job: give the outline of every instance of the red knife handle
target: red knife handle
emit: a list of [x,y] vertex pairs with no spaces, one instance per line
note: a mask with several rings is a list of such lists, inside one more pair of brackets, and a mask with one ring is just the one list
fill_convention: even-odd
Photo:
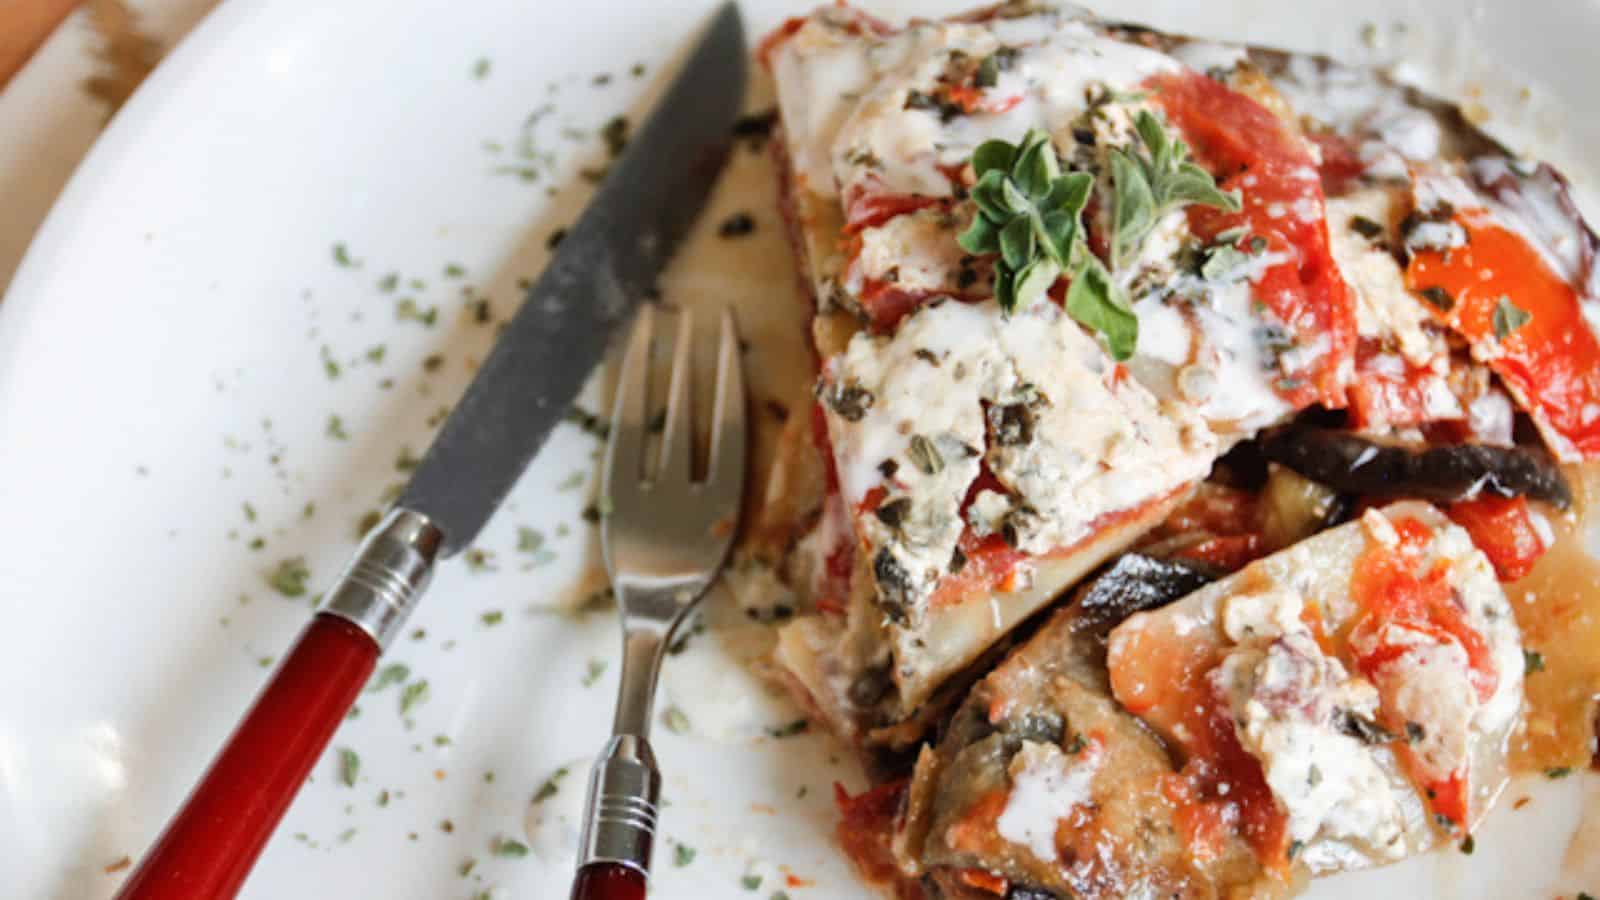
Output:
[[376,666],[380,647],[364,629],[339,616],[321,613],[313,618],[185,803],[116,895],[121,900],[209,900],[234,896],[289,805]]
[[639,870],[618,863],[598,862],[579,868],[572,890],[571,900],[643,900],[646,896],[646,878]]

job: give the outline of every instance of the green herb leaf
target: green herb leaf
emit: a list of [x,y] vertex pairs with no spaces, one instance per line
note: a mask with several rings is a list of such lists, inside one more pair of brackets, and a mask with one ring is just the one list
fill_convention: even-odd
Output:
[[267,576],[268,584],[281,595],[291,598],[297,598],[305,595],[310,572],[303,557],[294,557],[282,560]]
[[1187,159],[1188,149],[1183,142],[1171,140],[1159,119],[1148,110],[1140,110],[1135,119],[1135,127],[1144,151],[1135,146],[1112,151],[1110,159],[1114,192],[1111,264],[1114,269],[1137,252],[1139,246],[1164,215],[1185,205],[1198,204],[1233,212],[1241,208],[1241,200],[1237,193],[1221,191],[1208,173]]
[[975,149],[971,161],[975,174],[981,180],[988,171],[998,171],[1003,175],[1010,170],[1016,158],[1017,148],[1004,140],[990,140],[981,144]]
[[480,621],[487,627],[492,627],[498,625],[503,621],[504,615],[502,611],[498,610],[492,610],[484,612],[480,616]]
[[680,843],[675,845],[674,852],[674,862],[677,867],[683,867],[689,865],[694,859],[696,855],[695,848]]
[[554,771],[550,777],[539,787],[533,797],[533,804],[541,803],[558,794],[560,782],[568,775],[568,769],[563,766]]
[[405,686],[399,701],[399,711],[402,716],[406,715],[415,707],[427,701],[430,694],[429,685],[427,679],[420,679]]
[[669,706],[662,714],[663,723],[669,731],[675,734],[687,734],[690,728],[690,723],[686,714],[676,706]]
[[757,874],[746,874],[741,879],[741,886],[748,891],[758,890],[762,883],[762,876]]
[[1545,660],[1542,654],[1536,651],[1524,649],[1523,651],[1525,666],[1525,674],[1531,674],[1544,671],[1546,667]]
[[986,217],[980,215],[974,217],[973,221],[958,238],[958,244],[968,253],[978,255],[1000,252],[999,233]]
[[1552,780],[1562,779],[1571,775],[1573,770],[1569,767],[1557,767],[1544,770],[1546,777]]
[[1018,216],[1010,221],[1000,232],[999,241],[1002,259],[1005,265],[1018,272],[1029,265],[1035,256],[1035,233],[1029,218],[1022,216]]
[[1518,307],[1507,296],[1501,296],[1497,302],[1492,314],[1492,322],[1496,339],[1503,341],[1513,333],[1528,323],[1532,317],[1531,313]]
[[348,787],[354,787],[359,773],[361,761],[359,755],[354,751],[348,748],[340,748],[338,752],[339,756],[339,782]]
[[525,844],[510,838],[498,837],[491,844],[491,851],[495,856],[505,858],[522,858],[528,856],[529,850]]
[[597,683],[607,669],[607,662],[603,659],[595,658],[588,661],[585,674],[582,680],[583,687],[590,687]]
[[1101,334],[1113,359],[1122,362],[1133,355],[1138,335],[1138,320],[1122,299],[1105,268],[1097,260],[1088,264],[1073,278],[1066,297],[1065,310],[1079,323]]
[[376,693],[393,684],[403,684],[409,676],[410,672],[409,667],[403,663],[392,663],[381,668],[373,678],[366,690],[369,693]]

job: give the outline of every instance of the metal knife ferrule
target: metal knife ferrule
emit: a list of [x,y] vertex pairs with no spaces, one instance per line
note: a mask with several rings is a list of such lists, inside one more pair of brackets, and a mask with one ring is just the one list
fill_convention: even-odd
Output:
[[389,512],[382,522],[367,535],[353,559],[326,595],[318,611],[342,617],[366,631],[382,649],[386,649],[402,628],[430,580],[434,564],[442,546],[444,535],[426,515],[398,506]]
[[584,823],[580,845],[579,867],[599,862],[617,863],[635,869],[648,876],[657,820],[660,777],[648,740],[635,735],[617,735],[612,738],[597,761],[591,774],[586,809],[590,812]]

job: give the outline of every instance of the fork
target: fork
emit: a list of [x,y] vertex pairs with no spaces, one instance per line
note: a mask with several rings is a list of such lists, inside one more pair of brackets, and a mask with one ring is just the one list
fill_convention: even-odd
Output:
[[647,412],[654,312],[648,305],[641,309],[625,352],[603,468],[601,495],[610,506],[600,526],[603,556],[621,614],[624,652],[612,736],[591,772],[573,900],[643,900],[655,834],[660,776],[648,741],[655,688],[665,647],[724,564],[737,526],[744,485],[747,450],[746,401],[738,337],[731,309],[722,313],[718,342],[718,361],[708,463],[704,480],[694,481],[691,387],[691,316],[680,314],[658,458],[652,468],[646,457],[650,426]]

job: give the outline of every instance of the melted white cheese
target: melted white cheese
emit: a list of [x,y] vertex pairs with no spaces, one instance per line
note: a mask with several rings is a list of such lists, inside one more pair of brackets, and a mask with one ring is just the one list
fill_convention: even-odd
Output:
[[1027,848],[1035,857],[1046,863],[1055,864],[1059,856],[1055,838],[1061,822],[1076,808],[1092,802],[1091,784],[1102,760],[1093,745],[1073,756],[1068,756],[1057,745],[1025,740],[1022,748],[1010,763],[1011,788],[1005,808],[996,821],[996,832],[1005,840]]
[[[908,43],[912,50],[894,55],[897,66],[883,66],[834,137],[831,152],[836,187],[848,195],[852,188],[901,194],[950,195],[952,186],[940,167],[962,166],[981,142],[995,137],[1016,141],[1031,127],[1064,134],[1075,117],[1088,108],[1092,86],[1127,91],[1157,72],[1180,70],[1178,62],[1156,51],[1101,36],[1086,25],[1051,12],[981,24],[919,22],[887,41]],[[939,109],[906,108],[912,92],[931,94],[936,90],[954,51],[979,61],[1005,45],[1018,50],[1011,65],[985,93],[986,97],[1016,102],[1003,112],[977,112],[942,120]],[[1070,138],[1057,143],[1069,147]]]

